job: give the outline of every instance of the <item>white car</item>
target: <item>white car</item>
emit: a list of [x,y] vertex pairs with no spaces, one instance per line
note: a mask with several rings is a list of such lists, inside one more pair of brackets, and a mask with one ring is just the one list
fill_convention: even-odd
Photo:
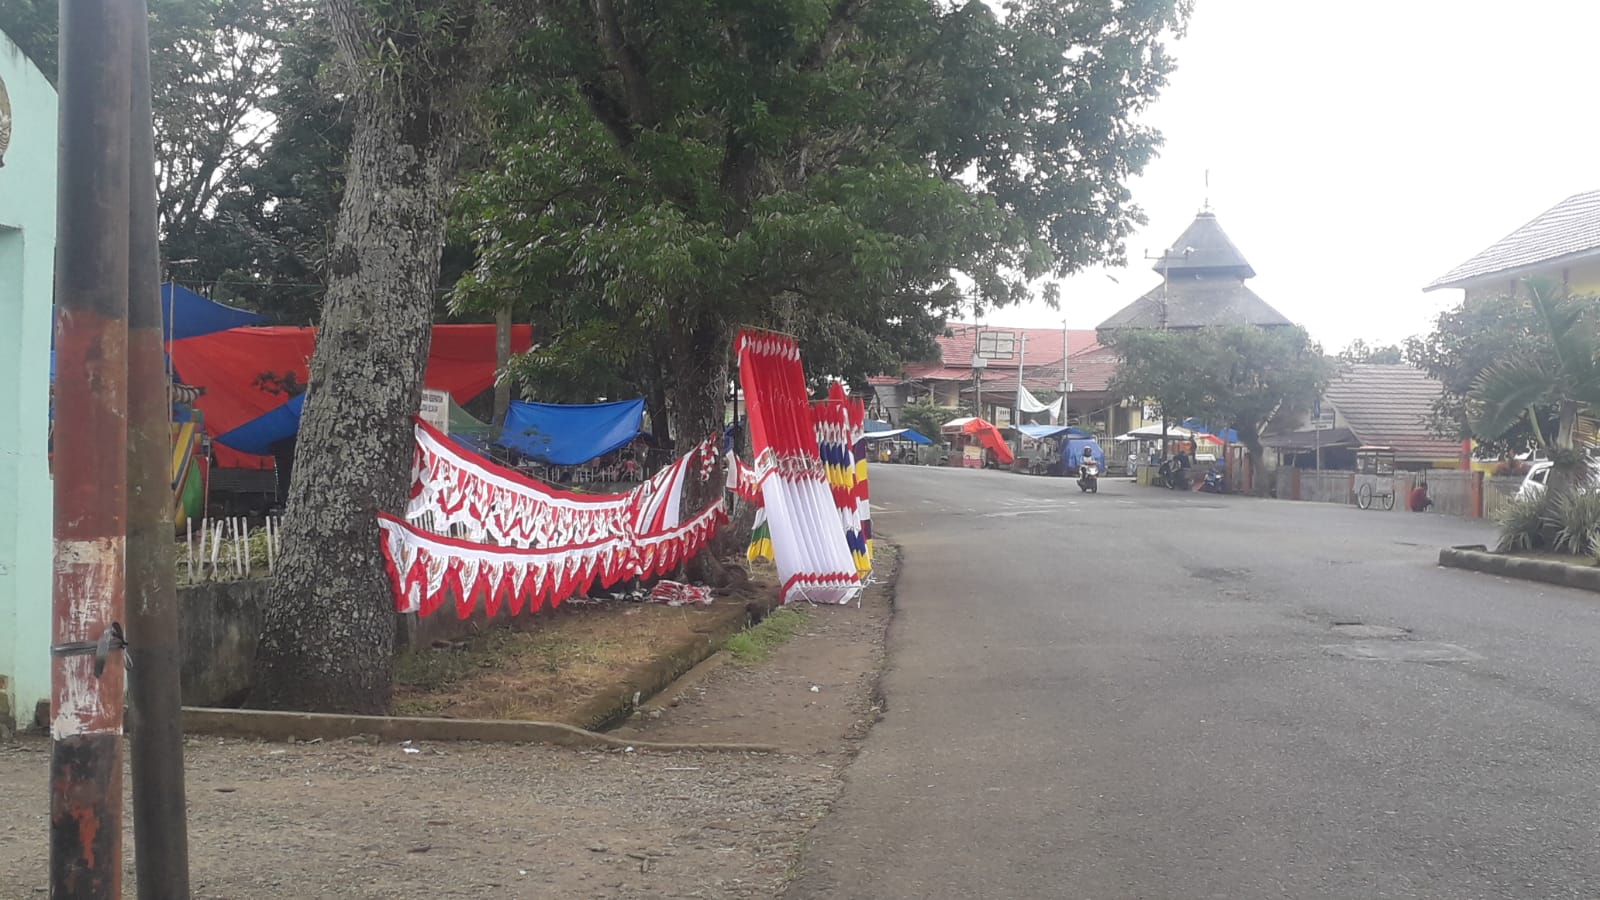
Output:
[[[1544,491],[1553,463],[1549,460],[1539,460],[1532,463],[1531,467],[1518,490],[1517,497],[1522,498],[1536,496]],[[1591,459],[1589,463],[1594,483],[1600,484],[1600,460]]]

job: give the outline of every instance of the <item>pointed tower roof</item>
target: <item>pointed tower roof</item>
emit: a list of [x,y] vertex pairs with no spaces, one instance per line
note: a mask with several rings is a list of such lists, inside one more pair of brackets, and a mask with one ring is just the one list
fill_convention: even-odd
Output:
[[1199,212],[1193,222],[1172,245],[1164,260],[1156,263],[1152,268],[1159,273],[1164,272],[1172,277],[1183,275],[1214,276],[1218,277],[1231,276],[1242,280],[1254,277],[1255,271],[1222,229],[1214,213],[1207,209]]

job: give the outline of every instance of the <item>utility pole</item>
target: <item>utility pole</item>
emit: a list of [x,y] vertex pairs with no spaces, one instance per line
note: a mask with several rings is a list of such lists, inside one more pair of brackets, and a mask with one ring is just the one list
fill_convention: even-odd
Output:
[[1059,425],[1065,426],[1069,425],[1068,412],[1068,396],[1071,388],[1070,375],[1070,332],[1065,317],[1063,323],[1063,372],[1061,386]]
[[1026,331],[1020,331],[1020,336],[1018,358],[1017,383],[1013,426],[1021,425],[1022,409],[1022,399],[1024,387],[1024,373],[1026,346]]
[[55,344],[57,369],[54,452],[54,574],[53,585],[49,872],[52,900],[117,900],[122,894],[122,747],[125,646],[122,633],[127,513],[128,311],[129,265],[131,42],[133,4],[123,0],[62,0],[60,5],[59,150]]
[[127,631],[130,644],[139,647],[139,666],[129,674],[129,724],[136,870],[139,900],[189,900],[189,883],[173,531],[174,498],[170,476],[171,451],[169,378],[163,348],[155,163],[151,110],[147,12],[145,0],[134,0],[131,27],[131,117],[129,151],[129,259],[126,277],[128,303],[128,420]]

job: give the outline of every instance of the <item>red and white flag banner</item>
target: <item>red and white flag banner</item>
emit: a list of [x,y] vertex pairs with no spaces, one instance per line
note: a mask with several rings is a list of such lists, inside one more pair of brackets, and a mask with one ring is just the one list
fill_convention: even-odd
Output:
[[844,603],[855,597],[862,587],[822,461],[797,342],[790,336],[746,328],[738,335],[739,373],[747,404],[751,437],[756,458],[755,465],[780,581],[780,602],[787,602],[798,595],[819,603]]
[[395,516],[379,514],[382,548],[398,611],[430,615],[453,597],[458,618],[468,618],[482,601],[485,614],[492,617],[507,606],[512,614],[531,612],[588,591],[597,580],[604,587],[632,577],[651,577],[670,571],[697,554],[727,520],[724,504],[720,501],[690,520],[666,531],[633,539],[615,538],[554,548],[498,547],[426,532]]

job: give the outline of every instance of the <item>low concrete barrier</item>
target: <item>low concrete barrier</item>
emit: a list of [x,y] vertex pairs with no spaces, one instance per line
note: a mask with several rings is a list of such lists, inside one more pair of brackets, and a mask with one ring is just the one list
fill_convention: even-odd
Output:
[[1600,567],[1573,565],[1552,560],[1541,560],[1488,552],[1482,544],[1441,549],[1438,563],[1443,566],[1568,587],[1600,593]]

